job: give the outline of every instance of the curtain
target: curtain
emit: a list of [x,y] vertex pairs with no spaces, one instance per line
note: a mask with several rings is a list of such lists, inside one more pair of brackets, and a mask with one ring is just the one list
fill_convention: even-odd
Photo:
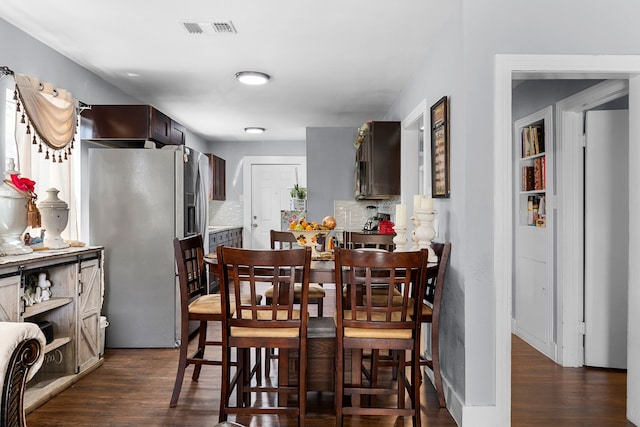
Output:
[[[38,196],[37,204],[46,198],[48,188],[56,188],[60,191],[58,197],[67,203],[69,208],[68,225],[61,235],[65,240],[78,240],[78,220],[80,201],[75,197],[77,193],[75,161],[81,161],[70,154],[77,131],[78,113],[77,102],[68,91],[56,88],[49,83],[41,82],[36,78],[15,73],[16,89],[14,96],[16,112],[15,117],[15,137],[18,148],[18,158],[16,162],[21,176],[29,178],[36,182],[35,192]],[[31,236],[39,236],[40,229],[29,230]]]

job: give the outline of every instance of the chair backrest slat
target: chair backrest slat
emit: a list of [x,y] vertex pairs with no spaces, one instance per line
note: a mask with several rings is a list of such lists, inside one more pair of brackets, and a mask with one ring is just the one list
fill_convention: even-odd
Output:
[[394,246],[393,239],[396,234],[375,234],[351,232],[350,237],[351,249],[366,248],[371,248],[382,249],[388,251],[394,251]]
[[[180,295],[183,302],[188,301],[197,296],[206,294],[208,290],[206,276],[206,266],[204,262],[204,250],[202,236],[199,234],[183,238],[174,238],[174,251],[180,286]],[[180,305],[186,306],[184,303]]]
[[284,231],[270,230],[270,239],[271,249],[292,249],[296,246],[297,241],[295,237],[292,233],[288,231]]
[[[286,250],[261,250],[243,249],[219,246],[217,252],[221,292],[224,297],[222,312],[229,326],[267,328],[288,328],[301,326],[302,321],[306,326],[306,316],[300,315],[307,312],[309,277],[311,254],[310,248]],[[271,305],[260,305],[256,297],[259,293],[259,286],[272,285],[274,289]],[[294,303],[294,286],[296,282],[301,283],[304,289],[298,309]],[[246,294],[251,298],[242,298]],[[233,299],[226,297],[233,294]]]
[[427,262],[428,254],[426,250],[411,252],[382,252],[336,249],[335,257],[336,275],[336,289],[344,289],[336,299],[338,327],[394,329],[416,329],[415,321],[420,322],[422,297],[426,283]]

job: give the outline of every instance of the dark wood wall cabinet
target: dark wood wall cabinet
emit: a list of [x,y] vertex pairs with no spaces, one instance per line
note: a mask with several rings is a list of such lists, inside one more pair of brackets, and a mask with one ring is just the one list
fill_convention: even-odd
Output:
[[92,105],[90,109],[84,110],[81,116],[81,124],[83,139],[89,140],[117,147],[122,146],[130,147],[136,144],[143,146],[145,141],[154,141],[158,146],[169,145],[185,145],[186,128],[160,111],[149,105]]
[[209,157],[210,179],[209,200],[219,200],[223,201],[226,200],[226,164],[225,160],[208,152],[207,155]]
[[355,160],[356,165],[355,176],[355,199],[360,200],[382,200],[392,198],[400,195],[400,122],[390,122],[372,121],[369,125],[357,149]]

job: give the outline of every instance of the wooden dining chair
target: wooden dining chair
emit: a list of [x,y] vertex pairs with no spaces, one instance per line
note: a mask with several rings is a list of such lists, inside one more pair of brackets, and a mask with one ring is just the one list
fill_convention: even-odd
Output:
[[429,359],[423,354],[421,354],[420,361],[420,365],[428,367],[431,370],[434,377],[435,387],[438,397],[439,404],[442,408],[446,407],[446,403],[444,395],[442,377],[440,367],[439,338],[440,326],[440,316],[442,303],[442,299],[446,273],[451,250],[451,243],[434,243],[430,244],[438,258],[438,267],[436,276],[427,278],[422,308],[422,323],[431,324],[431,344],[430,348],[431,358]]
[[[208,322],[222,322],[221,299],[221,294],[208,294],[206,267],[204,260],[204,250],[202,237],[199,233],[185,238],[173,238],[174,250],[178,273],[180,296],[180,342],[178,367],[173,391],[169,407],[175,407],[178,401],[187,365],[194,365],[192,380],[198,381],[202,365],[222,365],[222,360],[204,358],[206,346],[220,347],[223,342],[207,340],[207,328]],[[189,336],[189,321],[199,321],[198,342],[196,350],[190,355],[188,354]],[[261,374],[260,363],[256,363],[255,370],[258,378]],[[256,296],[257,300],[260,301],[260,296]],[[243,296],[244,300],[249,297]]]
[[[282,231],[270,230],[270,241],[271,249],[292,249],[297,247],[297,241],[293,233],[286,231]],[[309,283],[309,305],[317,305],[317,317],[323,317],[323,304],[326,293],[323,284],[313,283]],[[270,304],[273,293],[273,287],[269,287],[264,293],[266,304]],[[295,296],[297,301],[299,301],[301,293],[300,283],[295,286]]]
[[[284,231],[270,230],[270,245],[271,249],[292,249],[298,247],[296,237],[289,231]],[[327,295],[322,283],[309,283],[308,304],[317,306],[317,317],[323,317],[324,298]],[[265,376],[269,378],[270,374],[271,361],[277,359],[277,356],[272,349],[267,348],[265,353]],[[294,290],[295,303],[299,304],[301,296],[301,284],[297,283]],[[264,293],[265,299],[267,305],[271,304],[273,293],[273,287],[269,287]]]
[[[361,415],[377,415],[412,416],[413,427],[420,426],[420,385],[421,379],[418,350],[420,345],[421,309],[420,305],[426,284],[427,261],[428,253],[426,249],[412,252],[382,252],[336,249],[335,258],[335,280],[337,289],[347,289],[342,298],[336,298],[336,424],[341,427],[344,414]],[[389,387],[363,383],[362,355],[364,350],[383,350],[397,353],[397,380]],[[387,405],[363,406],[362,395],[376,396],[389,395],[397,397],[394,408]],[[345,354],[351,351],[351,383],[345,381]],[[406,409],[405,394],[407,390],[412,404]],[[345,396],[350,396],[351,406],[345,405]],[[406,375],[406,366],[410,367],[410,376]],[[387,291],[380,294],[380,288]],[[401,295],[395,293],[399,288]]]
[[[217,250],[218,270],[223,298],[222,311],[223,322],[222,335],[222,362],[223,366],[219,421],[226,421],[229,414],[253,415],[258,414],[287,414],[297,416],[298,426],[304,426],[306,407],[306,350],[308,316],[307,312],[309,276],[311,257],[311,248],[284,250],[253,250],[219,246]],[[296,350],[298,354],[298,366],[296,370],[296,384],[289,384],[288,375],[282,375],[275,385],[270,382],[264,386],[252,384],[249,367],[250,349],[264,347],[278,349],[279,356],[288,358],[288,350]],[[255,297],[259,286],[266,282],[274,287],[273,297],[270,305],[258,305],[253,298],[244,303],[240,296],[243,291]],[[296,281],[302,284],[299,307],[295,305],[294,290]],[[236,349],[237,369],[232,377],[232,349]],[[264,392],[278,394],[275,405],[263,396]],[[290,395],[297,395],[297,406],[287,406]],[[230,395],[235,387],[237,395],[234,406]],[[257,398],[252,401],[253,393]],[[268,407],[260,402],[267,402]]]
[[[431,245],[438,259],[438,264],[433,275],[433,269],[428,269],[424,296],[422,302],[422,324],[430,324],[430,344],[429,351],[425,347],[425,352],[420,355],[420,365],[429,368],[433,376],[433,381],[438,397],[439,407],[447,407],[443,389],[443,383],[440,366],[439,339],[440,315],[442,303],[442,298],[447,268],[451,250],[451,243],[440,243],[432,242]],[[371,371],[372,383],[376,385],[379,367],[393,365],[389,358],[395,355],[384,357],[380,356],[378,350],[373,350],[371,360]],[[429,359],[426,354],[427,350],[431,354]]]
[[364,233],[350,232],[350,240],[351,246],[349,247],[353,249],[364,248],[371,248],[382,249],[390,252],[394,250],[395,247],[393,241],[395,234],[384,234]]

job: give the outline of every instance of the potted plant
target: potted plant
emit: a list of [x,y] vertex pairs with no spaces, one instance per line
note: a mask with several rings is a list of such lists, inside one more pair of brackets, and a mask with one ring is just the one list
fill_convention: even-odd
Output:
[[302,211],[306,210],[306,204],[307,190],[305,187],[301,187],[296,183],[292,189],[290,193],[292,201],[292,210]]
[[295,184],[290,193],[292,199],[299,199],[303,200],[306,199],[307,191],[308,190],[304,187],[299,187],[299,185]]

